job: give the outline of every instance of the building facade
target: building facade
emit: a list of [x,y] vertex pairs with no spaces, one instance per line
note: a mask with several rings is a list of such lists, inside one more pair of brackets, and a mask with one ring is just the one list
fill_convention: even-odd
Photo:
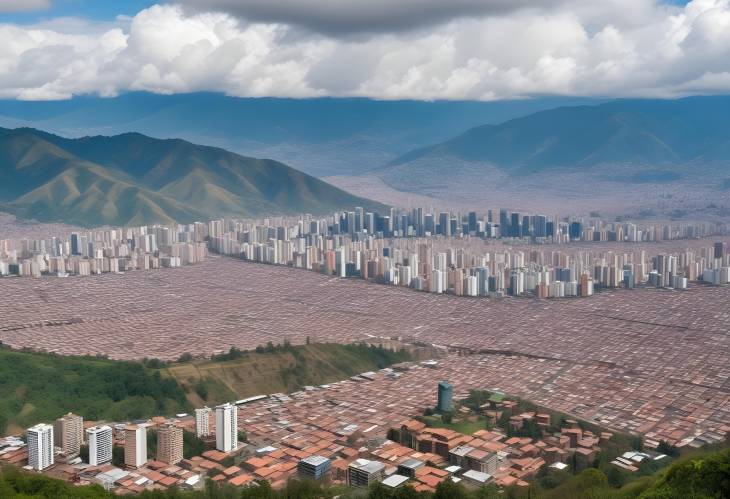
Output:
[[54,433],[55,445],[61,448],[62,452],[68,457],[73,457],[78,455],[83,441],[83,417],[69,413],[55,420],[54,427]]
[[87,440],[89,449],[89,464],[93,466],[97,466],[108,463],[112,461],[112,457],[113,437],[112,428],[106,425],[88,428],[86,431]]
[[195,409],[196,431],[196,435],[200,437],[210,436],[210,419],[211,409],[208,407],[201,408]]
[[237,448],[238,429],[237,422],[237,406],[227,403],[216,407],[216,449],[222,452],[229,452]]
[[183,429],[171,424],[162,426],[158,431],[157,442],[157,460],[169,464],[175,464],[179,462],[183,459]]
[[147,434],[146,427],[135,425],[128,425],[125,429],[125,436],[124,457],[125,465],[130,467],[137,468],[143,466],[147,461]]
[[34,469],[40,471],[54,464],[54,430],[52,426],[47,424],[39,424],[32,427],[27,430],[28,464]]

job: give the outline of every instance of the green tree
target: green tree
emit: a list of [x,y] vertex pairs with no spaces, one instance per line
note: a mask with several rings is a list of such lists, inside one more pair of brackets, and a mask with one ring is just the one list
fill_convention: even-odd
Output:
[[434,499],[468,499],[468,494],[463,486],[450,480],[445,480],[439,483],[434,494]]
[[413,487],[409,485],[405,485],[396,489],[392,495],[392,499],[418,499],[423,496],[417,492]]
[[667,455],[671,457],[675,457],[679,456],[679,449],[675,446],[671,445],[667,442],[665,440],[661,440],[658,445],[657,450],[659,452]]
[[371,484],[368,490],[367,499],[392,499],[391,490],[386,487],[386,486],[379,482],[374,482],[376,483]]

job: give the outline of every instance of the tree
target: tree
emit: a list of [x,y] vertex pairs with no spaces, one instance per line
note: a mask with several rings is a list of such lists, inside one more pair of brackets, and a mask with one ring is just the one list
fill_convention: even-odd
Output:
[[367,499],[391,499],[391,491],[386,486],[379,482],[374,482],[369,488],[368,492]]
[[392,495],[392,499],[418,499],[422,497],[413,487],[409,485],[405,485],[396,489]]
[[667,442],[665,440],[661,440],[658,445],[657,450],[659,452],[667,455],[671,457],[677,457],[680,453],[678,447],[671,445]]
[[640,435],[636,435],[632,437],[631,444],[633,450],[638,451],[643,451],[643,437]]
[[497,499],[502,497],[501,491],[497,485],[493,484],[489,484],[478,489],[473,495],[474,499]]
[[620,488],[627,482],[627,477],[625,473],[615,466],[611,466],[607,473],[607,477],[608,483],[611,487],[616,488]]
[[433,498],[436,499],[468,499],[468,494],[462,485],[449,480],[445,480],[437,485]]
[[204,401],[206,401],[208,397],[209,392],[206,384],[203,378],[199,379],[195,385],[195,391],[198,396]]
[[123,446],[112,446],[112,463],[114,466],[121,467],[124,465],[125,452]]

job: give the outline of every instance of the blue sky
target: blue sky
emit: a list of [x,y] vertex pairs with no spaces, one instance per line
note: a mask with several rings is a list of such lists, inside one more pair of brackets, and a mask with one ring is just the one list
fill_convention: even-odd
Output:
[[4,22],[22,24],[26,24],[49,20],[60,17],[83,17],[88,19],[105,21],[114,19],[119,15],[133,16],[141,10],[158,2],[147,0],[51,0],[50,8],[40,9],[28,12],[4,13],[0,14],[0,20]]

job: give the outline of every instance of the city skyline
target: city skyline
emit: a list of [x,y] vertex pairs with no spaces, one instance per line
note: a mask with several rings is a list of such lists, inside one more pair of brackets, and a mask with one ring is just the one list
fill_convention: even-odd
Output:
[[725,498],[730,433],[730,0],[0,0],[0,496],[77,499],[128,497],[168,499],[588,499]]

